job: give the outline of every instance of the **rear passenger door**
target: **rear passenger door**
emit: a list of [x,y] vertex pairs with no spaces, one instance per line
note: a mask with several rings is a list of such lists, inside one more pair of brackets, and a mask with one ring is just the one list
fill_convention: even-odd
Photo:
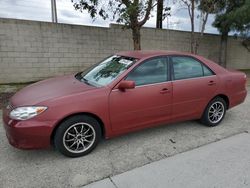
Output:
[[210,98],[215,94],[217,86],[217,77],[208,67],[198,60],[192,57],[188,56],[170,56],[171,67],[171,71],[173,84],[173,110],[172,117],[177,120],[185,120],[189,119],[200,118],[201,115]]

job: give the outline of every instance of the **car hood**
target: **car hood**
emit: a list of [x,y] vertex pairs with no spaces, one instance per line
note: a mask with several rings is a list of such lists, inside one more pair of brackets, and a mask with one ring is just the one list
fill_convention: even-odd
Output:
[[69,75],[67,76],[63,76],[49,79],[38,82],[30,85],[24,88],[15,94],[11,99],[11,103],[14,107],[19,106],[35,105],[41,102],[56,98],[63,97],[77,93],[95,89],[96,87],[88,85],[83,82],[78,81],[75,77],[74,75]]

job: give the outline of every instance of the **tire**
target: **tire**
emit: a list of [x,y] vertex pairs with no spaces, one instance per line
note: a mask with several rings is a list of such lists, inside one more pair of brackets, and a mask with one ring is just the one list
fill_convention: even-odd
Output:
[[207,126],[212,127],[219,125],[219,124],[223,119],[226,113],[227,107],[225,100],[219,97],[215,97],[217,98],[212,99],[208,104],[204,112],[200,121],[201,121],[201,123]]
[[97,145],[101,138],[101,129],[100,125],[96,119],[90,116],[84,115],[77,115],[69,118],[60,124],[55,133],[54,140],[54,145],[56,149],[57,150],[64,155],[68,157],[78,157],[86,155],[90,153]]

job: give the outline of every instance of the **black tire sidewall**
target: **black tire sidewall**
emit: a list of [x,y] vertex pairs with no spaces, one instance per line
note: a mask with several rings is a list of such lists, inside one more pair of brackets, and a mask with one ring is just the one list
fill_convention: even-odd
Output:
[[[78,157],[86,155],[90,153],[97,145],[101,138],[101,129],[100,125],[96,119],[90,116],[84,115],[77,115],[69,118],[62,122],[57,129],[54,138],[54,145],[57,150],[64,155],[68,157]],[[70,126],[80,122],[82,122],[90,124],[94,129],[96,134],[95,140],[92,146],[88,149],[87,150],[80,153],[75,153],[68,151],[65,147],[63,143],[63,136],[65,132]]]

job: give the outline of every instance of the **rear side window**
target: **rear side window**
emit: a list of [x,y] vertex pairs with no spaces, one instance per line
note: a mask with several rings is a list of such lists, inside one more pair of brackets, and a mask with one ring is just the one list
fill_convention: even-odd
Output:
[[204,74],[204,76],[210,76],[215,74],[210,70],[210,69],[205,66],[203,66]]
[[171,61],[173,66],[173,78],[174,80],[178,80],[192,78],[207,76],[213,75],[213,72],[208,68],[202,64],[198,61],[190,57],[180,56],[181,57],[175,56],[177,57],[171,57]]

